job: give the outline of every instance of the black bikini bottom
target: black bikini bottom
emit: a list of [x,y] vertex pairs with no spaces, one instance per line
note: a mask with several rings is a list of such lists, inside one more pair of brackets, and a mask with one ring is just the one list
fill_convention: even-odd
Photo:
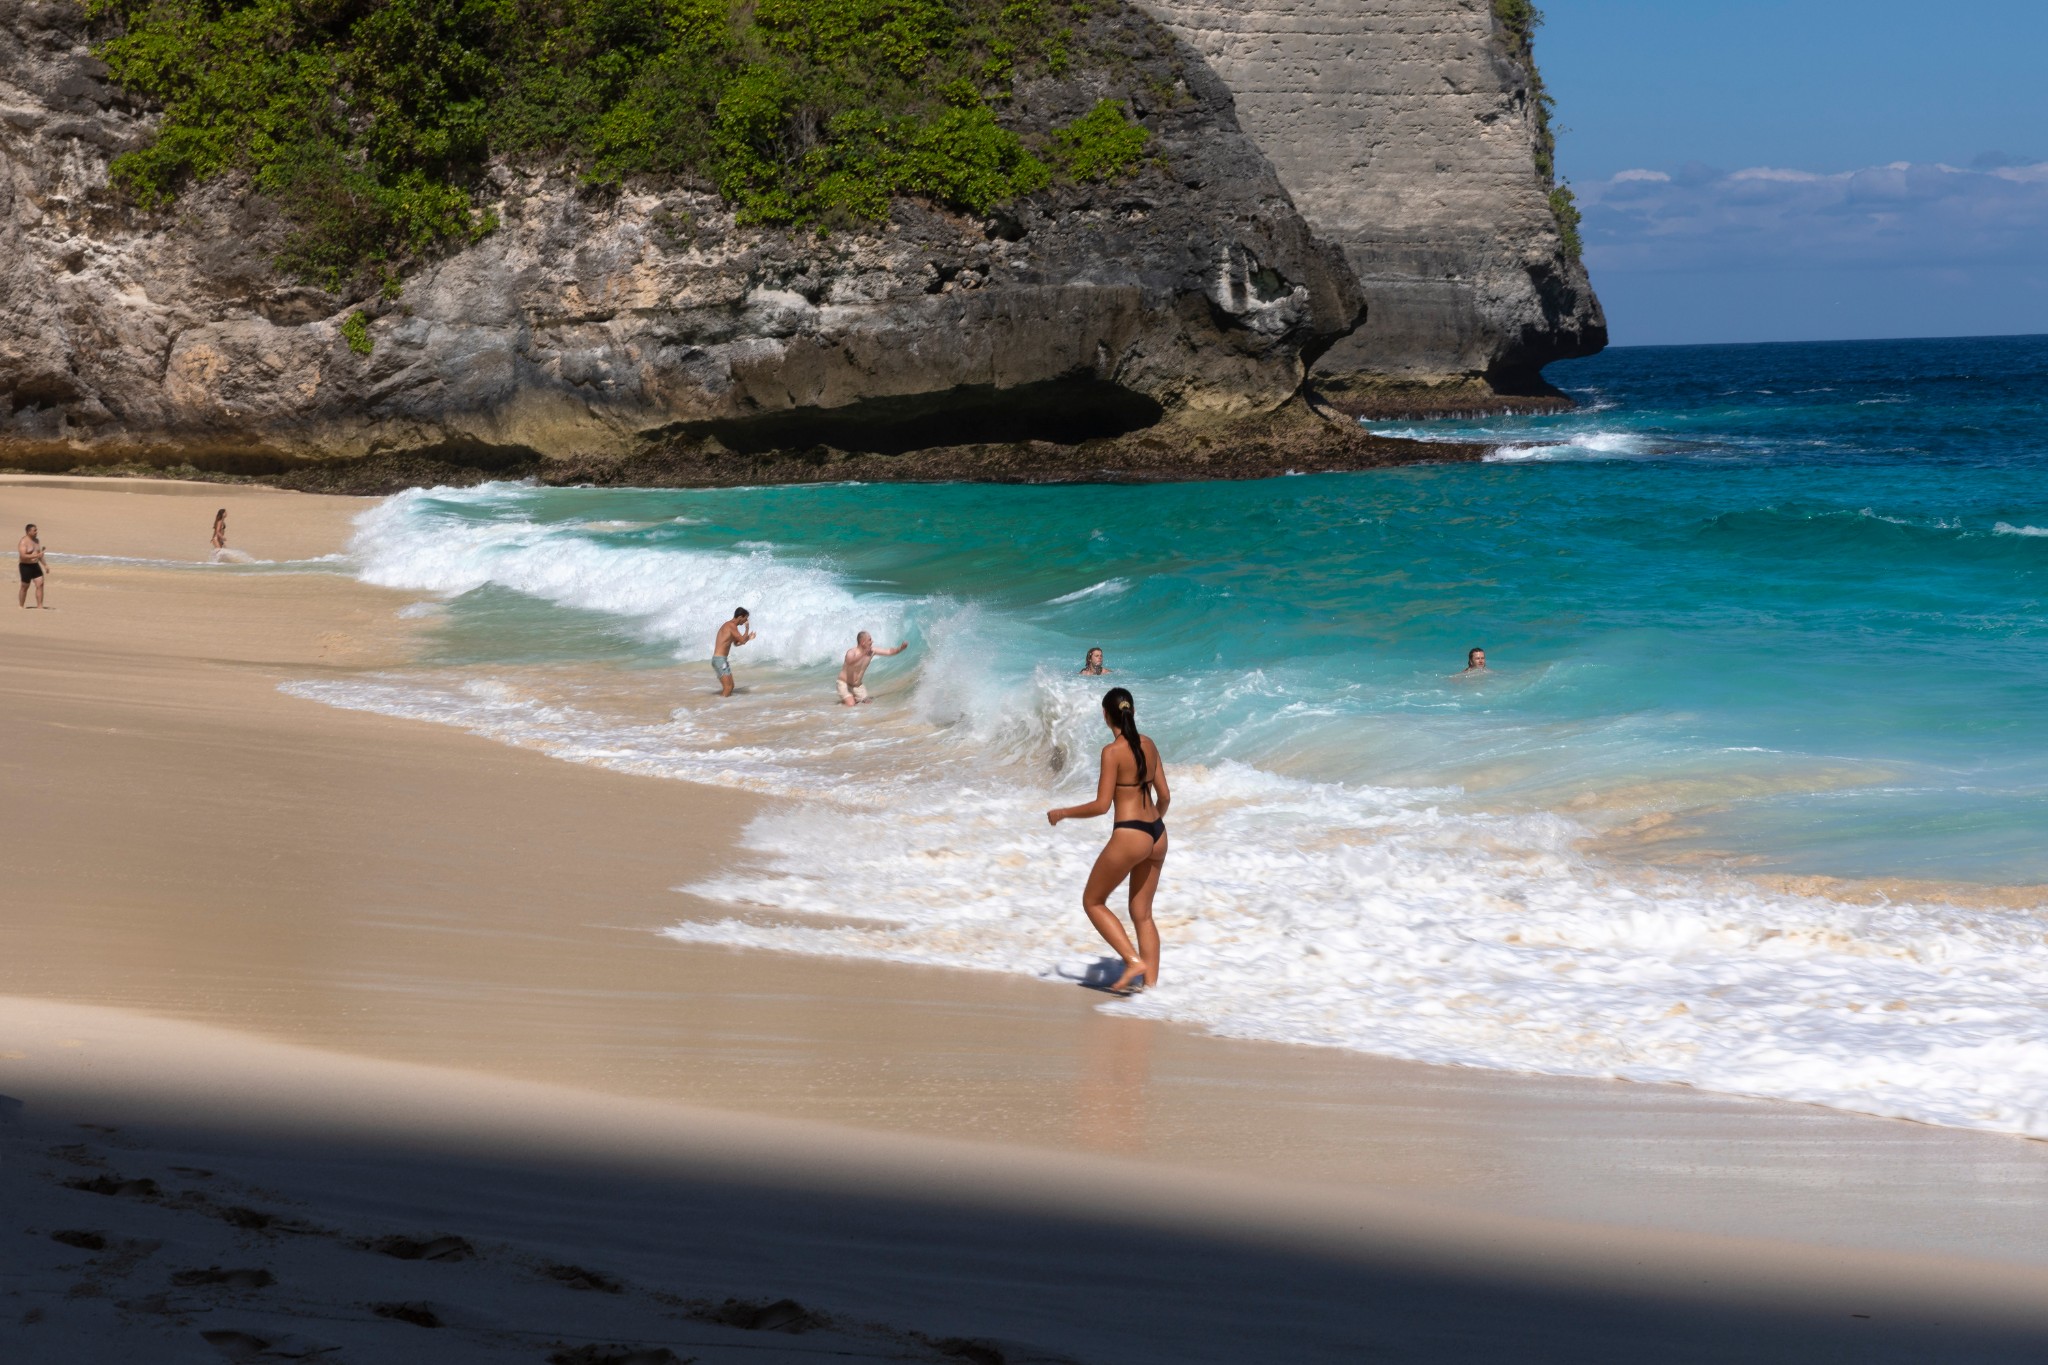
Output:
[[1116,821],[1112,829],[1135,829],[1149,834],[1155,844],[1164,836],[1166,829],[1164,821],[1160,819],[1151,821],[1134,820]]

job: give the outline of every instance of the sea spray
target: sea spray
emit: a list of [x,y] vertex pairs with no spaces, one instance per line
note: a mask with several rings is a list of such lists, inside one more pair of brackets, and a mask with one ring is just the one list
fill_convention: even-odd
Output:
[[[757,543],[738,553],[708,553],[659,544],[619,544],[621,531],[606,534],[590,523],[544,524],[520,517],[518,486],[488,485],[476,490],[414,490],[399,494],[360,517],[352,546],[368,583],[454,597],[493,585],[562,607],[618,618],[646,639],[669,647],[676,658],[709,657],[713,636],[735,607],[748,606],[757,638],[735,658],[791,665],[818,664],[835,658],[850,644],[850,622],[884,635],[903,628],[893,605],[878,615],[873,602],[859,602],[824,564],[786,561]],[[633,524],[622,534],[648,530],[647,524]]]

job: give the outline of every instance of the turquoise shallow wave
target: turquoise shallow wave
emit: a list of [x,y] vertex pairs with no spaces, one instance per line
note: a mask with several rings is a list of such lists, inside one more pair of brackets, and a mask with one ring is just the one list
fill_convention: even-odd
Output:
[[[2048,883],[2048,661],[2041,608],[2048,595],[2048,338],[1619,350],[1551,372],[1585,406],[1562,417],[1381,428],[1414,436],[1502,443],[1490,462],[1240,484],[1109,487],[840,486],[697,492],[506,489],[496,497],[436,503],[436,516],[465,524],[529,523],[600,581],[512,590],[508,579],[459,599],[438,643],[446,661],[605,659],[663,665],[702,654],[701,625],[615,556],[672,550],[728,559],[715,591],[746,599],[769,636],[800,618],[803,646],[753,660],[770,673],[824,668],[853,628],[903,629],[928,669],[938,632],[971,623],[974,706],[1014,705],[1035,675],[1100,644],[1172,753],[1327,781],[1454,788],[1469,805],[1574,811],[1631,857],[1794,873]],[[1476,687],[1445,682],[1470,645],[1485,645],[1498,676]],[[960,688],[925,671],[917,686]],[[695,612],[716,624],[723,599]]]

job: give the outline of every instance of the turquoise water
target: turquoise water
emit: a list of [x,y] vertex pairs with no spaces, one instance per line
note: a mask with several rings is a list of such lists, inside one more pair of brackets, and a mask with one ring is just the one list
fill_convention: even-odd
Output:
[[[351,552],[355,573],[417,594],[427,657],[406,670],[293,684],[300,696],[464,727],[577,762],[743,788],[767,798],[737,854],[707,869],[678,852],[677,886],[725,909],[663,931],[688,942],[1088,979],[1103,952],[1074,903],[1102,832],[1080,821],[1049,830],[1042,812],[1093,790],[1102,681],[1074,676],[1088,646],[1102,646],[1173,773],[1172,845],[1158,903],[1168,971],[1142,998],[1109,1006],[1233,1034],[1462,1064],[1656,1080],[2048,1136],[2048,673],[2040,623],[2048,579],[2048,339],[1619,351],[1552,372],[1585,406],[1563,417],[1404,428],[1412,436],[1489,442],[1488,462],[1242,483],[1123,487],[845,486],[707,491],[609,491],[498,486],[405,494],[365,514]],[[870,707],[834,707],[832,672],[860,629],[912,648],[873,666]],[[744,604],[761,638],[734,655],[739,694],[720,701],[706,660],[717,625]],[[1449,679],[1476,644],[1496,670],[1479,682]]]
[[[699,492],[525,490],[437,504],[445,519],[522,522],[568,538],[545,551],[585,561],[590,574],[539,588],[539,599],[502,587],[465,597],[439,643],[446,660],[607,658],[665,665],[701,654],[730,605],[754,609],[770,669],[824,671],[863,624],[912,638],[911,668],[972,609],[975,687],[989,705],[1099,644],[1172,752],[1327,780],[1457,787],[1472,802],[1581,811],[1600,829],[1651,819],[1644,855],[1792,872],[2032,883],[2048,878],[2048,665],[2040,610],[2048,585],[2048,339],[1624,350],[1552,371],[1587,406],[1566,417],[1386,428],[1417,436],[1510,442],[1491,462],[1247,483],[1117,487],[840,486]],[[714,600],[678,617],[660,565],[630,559],[665,550],[724,558]],[[1497,676],[1477,686],[1446,683],[1470,645],[1484,645]],[[768,562],[812,570],[815,581],[748,574]]]

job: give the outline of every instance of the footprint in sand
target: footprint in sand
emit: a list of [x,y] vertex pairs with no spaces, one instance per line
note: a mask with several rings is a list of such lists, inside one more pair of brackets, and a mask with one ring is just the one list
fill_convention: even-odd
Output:
[[573,1290],[617,1294],[622,1293],[625,1287],[620,1281],[603,1273],[572,1265],[550,1265],[542,1265],[542,1273],[551,1279]]
[[422,1241],[393,1234],[367,1243],[367,1249],[402,1260],[453,1262],[475,1259],[476,1251],[468,1241],[458,1236],[446,1235]]
[[783,1299],[764,1304],[728,1298],[718,1307],[699,1310],[691,1315],[700,1319],[746,1330],[801,1333],[830,1325],[825,1317],[809,1310],[793,1299]]
[[696,1357],[681,1358],[667,1348],[649,1347],[587,1345],[556,1351],[548,1357],[549,1365],[689,1365]]
[[180,1287],[216,1286],[244,1290],[268,1288],[276,1283],[275,1276],[267,1270],[260,1268],[223,1269],[217,1266],[200,1269],[191,1269],[174,1272],[171,1278],[173,1284]]
[[103,1195],[152,1199],[162,1197],[161,1187],[151,1178],[142,1178],[127,1180],[109,1174],[87,1179],[73,1179],[62,1182],[66,1188]]
[[266,1339],[244,1332],[233,1330],[211,1330],[200,1333],[204,1339],[230,1361],[237,1362],[257,1359],[269,1350],[272,1343]]
[[445,1325],[429,1304],[417,1302],[371,1304],[371,1311],[380,1318],[407,1323],[421,1328],[438,1329]]
[[108,1244],[106,1237],[100,1233],[84,1230],[58,1230],[51,1234],[52,1240],[78,1249],[95,1252],[104,1251]]

